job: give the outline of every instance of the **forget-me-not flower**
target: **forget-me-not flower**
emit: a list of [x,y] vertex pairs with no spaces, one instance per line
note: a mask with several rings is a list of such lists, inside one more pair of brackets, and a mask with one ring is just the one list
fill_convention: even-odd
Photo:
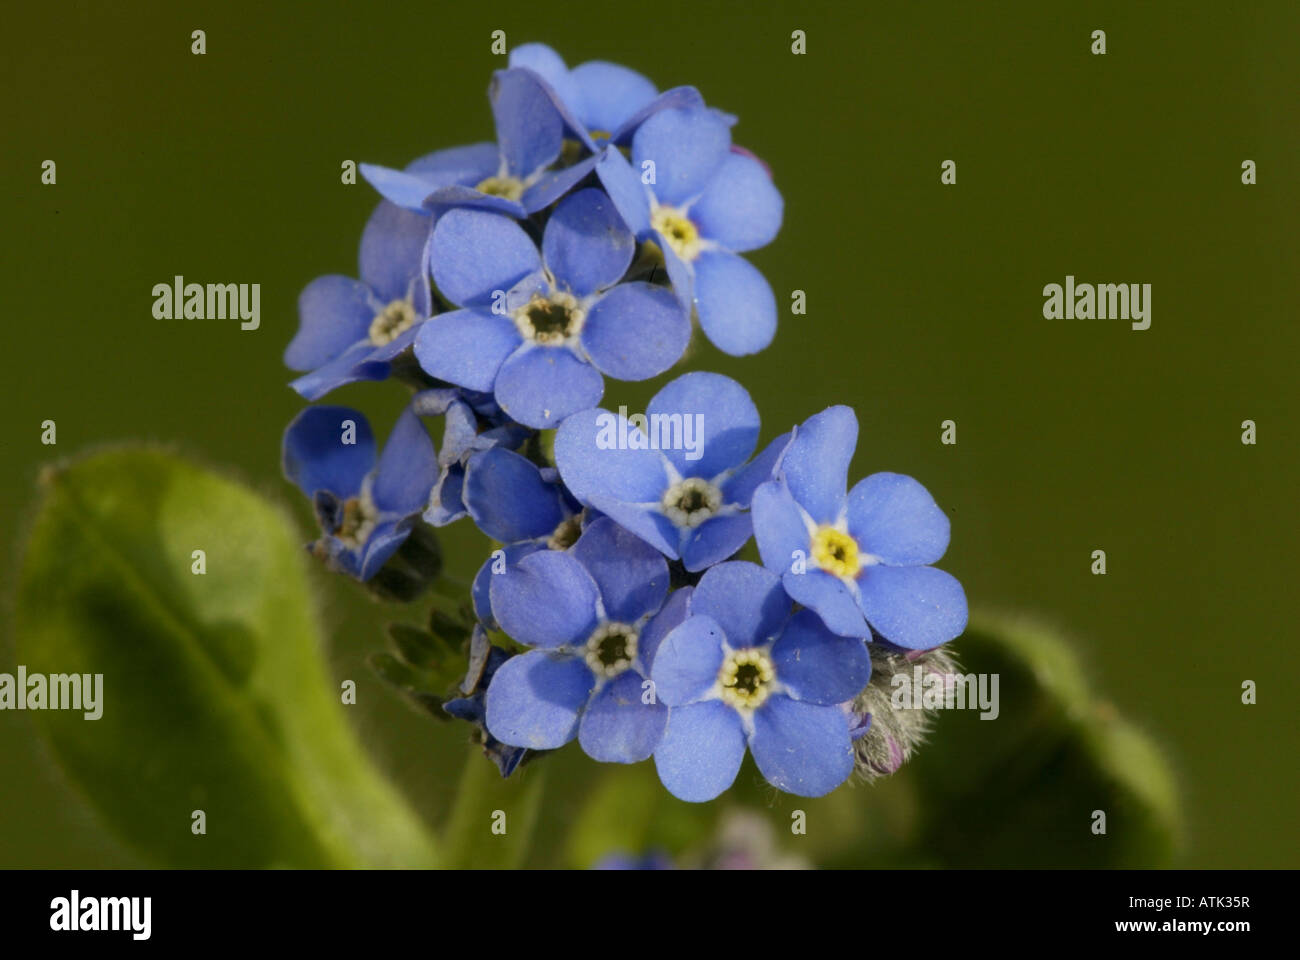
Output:
[[519,219],[546,208],[567,193],[592,171],[598,158],[594,154],[571,166],[554,168],[563,151],[566,119],[553,90],[531,69],[497,71],[489,89],[497,136],[497,144],[482,143],[432,153],[413,162],[402,171],[363,163],[360,168],[364,176],[383,197],[409,210],[435,214],[452,207],[469,207],[495,211]]
[[569,551],[540,550],[491,579],[491,603],[495,620],[512,639],[533,649],[504,663],[497,671],[486,694],[486,721],[489,732],[501,742],[532,749],[556,749],[576,737],[585,753],[600,761],[629,763],[647,759],[658,744],[668,713],[646,678],[658,643],[681,619],[690,591],[677,590],[668,598],[669,576],[664,557],[606,517],[593,522]]
[[759,352],[771,342],[776,328],[776,302],[768,280],[739,253],[766,246],[780,230],[784,204],[765,166],[751,154],[733,149],[728,121],[717,112],[701,106],[660,110],[644,121],[631,139],[631,166],[618,150],[604,150],[595,169],[623,218],[640,240],[653,240],[661,250],[674,288],[688,307],[693,304],[705,334],[720,349],[734,356]]
[[360,411],[340,406],[317,406],[304,409],[287,427],[283,441],[282,461],[285,476],[312,499],[324,536],[313,545],[313,551],[335,567],[363,581],[370,580],[407,539],[426,504],[437,469],[435,447],[419,417],[408,407],[400,416],[379,458],[370,424]]
[[325,275],[314,280],[302,291],[298,303],[300,327],[284,353],[284,362],[291,370],[310,371],[290,385],[306,399],[315,400],[343,384],[363,380],[379,380],[388,377],[391,361],[412,344],[420,324],[429,316],[431,303],[426,261],[431,219],[381,201],[365,226],[360,246],[360,281],[341,275]]
[[541,251],[518,223],[497,213],[468,209],[454,209],[440,217],[430,240],[431,272],[441,294],[463,309],[444,313],[423,325],[414,352],[426,374],[471,390],[491,392],[508,417],[533,428],[550,428],[571,413],[594,406],[604,393],[603,373],[622,380],[646,379],[667,370],[682,355],[690,336],[690,321],[670,290],[645,282],[618,283],[632,260],[635,243],[604,192],[590,187],[568,197],[553,210],[542,237]]
[[655,85],[644,76],[622,65],[601,61],[589,61],[570,69],[555,50],[542,43],[528,43],[513,48],[509,55],[509,66],[526,69],[538,74],[552,90],[571,133],[592,153],[596,153],[606,144],[624,145],[645,119],[662,109],[703,105],[702,97],[693,87],[679,87],[658,95]]
[[667,726],[654,755],[660,779],[672,794],[687,801],[710,801],[732,785],[748,748],[764,778],[783,791],[803,796],[823,796],[845,781],[855,768],[849,715],[841,705],[855,697],[870,679],[871,663],[863,640],[832,634],[813,611],[803,609],[791,615],[792,604],[776,574],[749,562],[726,562],[710,568],[701,578],[689,600],[686,619],[660,642],[650,670],[657,696],[670,707]]
[[746,390],[734,380],[723,375],[703,371],[688,373],[668,383],[649,403],[642,424],[602,409],[585,410],[567,418],[557,431],[554,448],[557,467],[573,497],[611,517],[671,559],[681,559],[688,571],[700,571],[735,554],[751,536],[752,527],[748,509],[755,488],[772,477],[773,468],[790,435],[779,437],[746,466],[759,437],[759,414]]
[[817,612],[832,631],[846,636],[867,637],[873,631],[894,645],[911,649],[931,649],[954,638],[964,630],[967,619],[967,600],[958,580],[931,565],[944,556],[949,540],[949,520],[923,486],[909,476],[884,472],[867,476],[846,493],[848,468],[856,445],[858,425],[852,409],[835,405],[799,425],[778,466],[778,477],[755,490],[751,507],[755,536],[765,566],[779,575],[791,598]]

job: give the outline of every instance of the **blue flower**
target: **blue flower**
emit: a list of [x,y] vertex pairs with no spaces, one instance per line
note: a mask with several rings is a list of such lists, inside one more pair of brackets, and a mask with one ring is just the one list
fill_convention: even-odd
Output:
[[313,545],[313,551],[335,568],[363,581],[370,580],[406,540],[426,503],[436,471],[436,450],[422,422],[409,407],[401,414],[377,462],[375,442],[369,423],[361,412],[341,406],[318,406],[305,409],[287,427],[283,441],[282,460],[285,476],[312,499],[324,536]]
[[683,353],[690,336],[690,320],[669,289],[642,282],[618,283],[632,260],[635,244],[604,192],[590,187],[572,195],[555,208],[544,231],[541,252],[519,224],[500,214],[470,209],[450,210],[439,219],[429,243],[432,273],[441,295],[463,308],[442,314],[422,326],[414,354],[428,375],[473,391],[492,392],[503,411],[517,422],[536,428],[552,427],[568,414],[596,405],[604,393],[604,374],[623,380],[647,379],[671,367]]
[[554,93],[569,130],[591,153],[597,153],[603,144],[625,144],[643,121],[661,109],[703,105],[703,100],[693,87],[679,87],[660,95],[651,81],[627,67],[602,61],[590,61],[569,69],[558,53],[544,43],[528,43],[511,49],[508,64],[513,68],[529,69],[539,75]]
[[576,737],[585,753],[600,761],[629,763],[647,759],[657,746],[666,721],[667,709],[649,694],[648,666],[662,637],[680,622],[690,590],[678,590],[668,597],[669,575],[662,556],[606,517],[593,522],[569,551],[538,550],[492,579],[490,594],[495,621],[515,640],[534,649],[511,659],[497,670],[486,696],[487,728],[501,742],[533,749],[556,749]]
[[496,72],[489,91],[497,133],[497,144],[482,143],[433,153],[414,162],[401,171],[363,163],[361,173],[382,196],[405,209],[436,214],[452,207],[470,207],[494,211],[521,219],[552,204],[590,174],[598,158],[594,155],[566,168],[552,169],[562,154],[566,121],[554,91],[533,70],[519,69]]
[[562,478],[576,499],[604,513],[672,559],[681,559],[688,571],[698,571],[733,555],[751,537],[752,527],[748,509],[754,490],[773,476],[773,468],[790,435],[776,439],[752,463],[742,466],[755,448],[759,433],[759,414],[745,389],[729,377],[707,372],[691,372],[670,382],[651,399],[645,415],[630,419],[597,408],[567,417],[556,433],[555,459]]
[[428,508],[423,515],[426,522],[435,527],[445,526],[467,515],[463,494],[466,464],[473,454],[500,445],[508,449],[518,448],[533,431],[509,420],[490,395],[450,387],[423,390],[412,399],[412,407],[421,416],[445,416],[443,440],[438,456],[439,474],[430,494]]
[[780,229],[784,204],[765,166],[749,153],[732,148],[728,119],[705,107],[664,109],[645,120],[631,139],[631,166],[617,149],[604,150],[595,169],[623,219],[640,240],[652,240],[661,249],[672,285],[687,307],[694,306],[705,334],[720,350],[733,355],[751,354],[768,346],[776,329],[776,303],[770,286],[759,271],[738,254],[767,245]]
[[361,380],[380,380],[388,377],[391,361],[412,344],[419,326],[430,314],[430,293],[426,265],[430,219],[381,201],[367,223],[360,244],[360,281],[336,274],[316,278],[302,292],[298,301],[300,328],[284,353],[284,362],[291,370],[312,371],[290,385],[305,398],[312,401],[344,384]]
[[659,699],[670,707],[667,725],[654,755],[660,779],[669,791],[683,800],[699,802],[713,799],[732,785],[748,748],[764,778],[783,791],[812,798],[828,793],[847,779],[855,767],[849,719],[841,705],[858,694],[870,678],[871,664],[863,641],[831,634],[813,612],[803,609],[791,615],[791,603],[776,575],[754,564],[728,561],[706,571],[687,604],[687,618],[660,642],[650,673]]
[[464,696],[447,701],[442,708],[452,716],[469,722],[478,728],[485,755],[496,764],[502,777],[509,777],[528,753],[526,749],[501,743],[486,730],[485,693],[495,673],[511,657],[507,651],[490,643],[482,626],[476,626],[472,635],[467,675],[460,688]]
[[817,612],[832,631],[845,636],[868,637],[872,630],[894,645],[910,649],[931,649],[954,638],[964,630],[967,619],[967,600],[958,580],[931,565],[943,556],[949,541],[949,520],[923,486],[910,477],[893,473],[876,473],[860,481],[845,495],[848,468],[855,449],[858,427],[852,409],[836,405],[814,416],[798,428],[778,467],[779,479],[760,486],[753,496],[752,511],[756,539],[765,567],[779,574],[790,597]]
[[573,546],[581,534],[581,508],[559,481],[558,471],[541,467],[517,453],[499,446],[473,454],[469,459],[464,472],[464,501],[467,511],[481,531],[503,545],[502,553],[489,556],[475,576],[471,591],[476,614],[483,623],[493,624],[489,591],[492,577],[530,554],[543,549],[565,550]]
[[670,856],[662,850],[655,850],[639,855],[634,855],[623,852],[618,852],[607,854],[591,866],[592,870],[671,870],[675,867]]

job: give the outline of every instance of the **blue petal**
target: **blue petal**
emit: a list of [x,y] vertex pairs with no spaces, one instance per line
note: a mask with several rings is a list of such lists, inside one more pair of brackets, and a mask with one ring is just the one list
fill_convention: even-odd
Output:
[[411,405],[418,415],[429,417],[440,416],[446,413],[452,405],[460,400],[461,392],[457,387],[435,387],[419,391],[412,398]]
[[425,315],[429,312],[429,295],[427,283],[426,249],[433,221],[429,216],[407,210],[382,200],[369,219],[363,231],[360,248],[360,278],[372,287],[383,304],[411,297],[418,314]]
[[748,355],[763,350],[773,339],[777,323],[775,297],[765,277],[743,257],[723,251],[704,251],[694,262],[694,294],[701,327],[710,341],[722,351],[734,356]]
[[673,444],[664,453],[684,477],[701,477],[710,479],[744,462],[752,453],[756,445],[760,427],[759,413],[748,392],[735,380],[720,374],[698,371],[678,377],[663,387],[647,405],[647,415],[680,416],[683,421],[702,424],[703,436],[694,438],[698,446],[693,450],[684,449],[684,444]]
[[639,239],[650,233],[650,195],[638,171],[634,171],[628,162],[618,150],[607,147],[601,151],[596,167],[597,175],[626,225]]
[[944,571],[928,566],[895,567],[875,564],[865,569],[858,579],[861,606],[873,628],[892,644],[911,649],[931,649],[960,635],[967,624],[967,601],[960,583]]
[[724,659],[723,643],[726,638],[722,627],[707,615],[691,615],[663,638],[655,655],[651,676],[655,684],[656,697],[667,705],[676,707],[698,702],[707,696],[715,684]]
[[526,342],[502,363],[495,384],[495,396],[504,411],[514,420],[524,425],[540,429],[553,428],[564,418],[576,412],[593,407],[599,402],[604,392],[604,381],[599,371],[578,358],[569,348],[540,346]]
[[440,150],[419,158],[406,166],[405,172],[425,179],[430,185],[430,190],[453,185],[473,186],[484,179],[497,173],[499,162],[499,150],[495,143],[482,142],[475,144]]
[[[494,629],[498,627],[492,614],[490,594],[490,586],[494,576],[503,575],[504,571],[530,554],[547,548],[539,541],[525,541],[520,543],[506,545],[502,550],[502,556],[498,557],[495,550],[483,563],[476,574],[471,587],[471,594],[474,612],[480,623],[490,629]],[[502,573],[494,573],[493,568],[500,560]]]
[[530,69],[513,69],[498,72],[493,76],[489,94],[492,105],[499,146],[509,174],[522,180],[559,158],[563,143],[563,120],[552,94]]
[[495,620],[510,637],[528,646],[549,647],[585,642],[596,626],[598,593],[596,584],[577,559],[564,552],[545,550],[528,555],[516,565],[508,567],[506,573],[494,576],[490,588],[491,607]]
[[679,559],[678,547],[681,539],[680,533],[668,518],[659,512],[656,505],[649,508],[600,496],[592,496],[590,505],[616,522],[670,559]]
[[663,287],[641,282],[619,284],[601,297],[589,310],[581,336],[582,343],[596,366],[610,376],[620,380],[635,381],[654,377],[673,366],[681,357],[689,343],[691,328],[689,316],[672,292]]
[[646,162],[653,162],[655,176],[654,193],[660,203],[679,207],[699,195],[729,154],[731,142],[729,127],[705,108],[673,108],[659,111],[645,121],[632,137],[632,151],[635,167],[640,171]]
[[409,520],[387,522],[376,527],[364,545],[364,555],[357,576],[363,581],[368,581],[376,574],[409,537],[412,525]]
[[634,763],[647,759],[658,745],[667,721],[668,708],[659,702],[642,703],[644,678],[633,670],[628,670],[609,682],[589,703],[580,721],[579,740],[582,749],[593,759],[603,762]]
[[582,160],[572,166],[546,173],[524,191],[519,204],[526,213],[534,213],[552,204],[589,175],[595,168],[598,158],[594,155]]
[[942,557],[949,543],[950,522],[923,485],[909,476],[884,472],[871,475],[857,483],[848,494],[848,530],[863,550],[889,565],[920,565],[934,563]]
[[424,521],[435,527],[442,527],[458,520],[467,514],[463,499],[464,466],[456,464],[442,470],[430,494],[430,503],[423,515]]
[[743,507],[749,506],[754,492],[758,486],[773,479],[781,457],[793,436],[792,432],[787,432],[774,440],[756,457],[723,484],[724,502],[738,504]]
[[667,462],[659,451],[647,449],[619,449],[622,438],[630,437],[637,429],[623,417],[601,409],[591,409],[575,414],[564,421],[557,430],[554,446],[556,464],[567,487],[580,502],[590,503],[593,497],[603,497],[626,503],[658,503],[668,487]]
[[637,667],[643,675],[649,677],[659,647],[666,636],[689,616],[688,604],[694,588],[690,586],[684,586],[672,592],[661,609],[644,627],[639,638],[636,662]]
[[783,574],[793,569],[796,561],[802,561],[805,565],[809,562],[810,538],[804,514],[785,485],[779,481],[768,481],[759,486],[753,494],[751,505],[751,516],[756,542],[764,565],[774,573]]
[[493,676],[485,697],[487,727],[492,736],[506,744],[537,749],[555,749],[572,740],[577,733],[580,713],[594,685],[594,676],[582,661],[571,656],[559,656],[543,651],[531,651],[507,661],[499,667]]
[[711,617],[724,631],[728,644],[734,649],[762,645],[777,635],[790,612],[790,603],[777,576],[769,570],[749,562],[733,561],[719,564],[707,570],[696,586],[691,603],[691,614]]
[[854,761],[846,715],[837,707],[802,703],[780,695],[770,698],[754,715],[754,731],[749,745],[759,770],[768,781],[785,792],[806,797],[820,797],[830,792],[847,780],[853,769]]
[[834,406],[810,418],[796,429],[794,438],[783,457],[780,470],[794,498],[818,525],[835,523],[845,510],[848,469],[856,446],[858,426],[854,411],[846,406]]
[[688,314],[696,310],[694,270],[692,266],[681,259],[673,250],[671,246],[666,244],[659,235],[655,235],[672,288]]
[[506,543],[548,536],[564,519],[558,488],[543,481],[539,468],[521,455],[501,447],[494,447],[470,456],[466,466],[464,493],[465,506],[480,530],[493,539]]
[[374,503],[383,512],[401,516],[417,513],[427,506],[431,488],[438,474],[436,450],[424,424],[408,406],[397,421],[379,460],[371,492]]
[[543,259],[557,282],[578,297],[585,297],[618,281],[631,263],[636,243],[608,196],[600,189],[588,188],[569,196],[555,208],[545,229],[543,241]]
[[782,575],[782,582],[786,591],[793,600],[815,611],[831,631],[842,636],[865,638],[870,632],[857,601],[843,581],[821,569],[809,565],[803,574],[788,570]]
[[656,98],[657,91],[653,83],[640,74],[620,65],[599,61],[590,61],[577,66],[568,74],[574,90],[573,98],[566,97],[577,116],[589,131],[601,130],[610,135]]
[[509,52],[508,67],[529,69],[539,74],[565,102],[571,105],[576,102],[573,87],[569,80],[569,71],[562,57],[550,47],[541,43],[527,43],[515,47]]
[[[317,406],[304,409],[288,426],[283,439],[282,464],[285,476],[309,497],[324,489],[342,500],[359,494],[365,477],[375,465],[375,441],[368,420],[360,411],[340,406]],[[344,444],[345,420],[355,424],[355,444]]]
[[399,355],[412,347],[424,320],[417,320],[413,325],[400,333],[386,344],[380,345],[373,348],[369,355],[368,362],[374,363],[383,362],[390,362]]
[[379,305],[373,301],[369,289],[358,281],[339,275],[327,275],[315,279],[304,288],[298,299],[299,329],[285,351],[284,364],[297,372],[314,370],[337,358],[350,347],[368,337],[368,330]]
[[806,702],[829,705],[844,703],[859,694],[870,679],[871,663],[863,639],[839,636],[827,630],[820,618],[810,609],[802,609],[793,616],[770,652],[777,677],[792,698]]
[[463,463],[469,455],[478,449],[478,418],[469,404],[458,398],[449,402],[445,409],[445,414],[442,455],[442,462],[447,463],[459,460]]
[[522,219],[528,212],[521,202],[497,195],[484,193],[472,187],[457,185],[452,185],[436,189],[426,197],[424,207],[435,217],[440,217],[450,210],[458,208],[473,210],[477,212],[501,214],[513,219]]
[[740,718],[736,712],[719,701],[709,701],[670,710],[668,722],[661,740],[654,754],[656,768],[661,781],[673,796],[691,802],[704,802],[716,798],[734,782],[746,752],[746,741]]
[[706,569],[729,558],[742,548],[752,534],[752,519],[747,513],[714,516],[701,524],[692,531],[681,551],[684,564],[688,571],[694,572]]
[[459,306],[487,306],[493,303],[495,291],[506,292],[521,280],[541,268],[541,260],[535,245],[528,235],[514,220],[500,214],[468,209],[453,209],[441,216],[433,232],[429,248],[429,256],[434,280],[443,295]]
[[705,106],[703,98],[696,88],[689,86],[680,86],[664,92],[632,114],[616,128],[605,128],[611,132],[610,143],[624,145],[630,142],[632,136],[645,120],[662,110],[671,109],[691,109]]
[[415,342],[414,351],[422,369],[430,376],[476,390],[491,390],[502,364],[520,345],[521,339],[515,326],[509,319],[480,310],[461,310],[437,315],[422,324]]
[[371,360],[375,348],[367,340],[359,342],[332,361],[292,381],[290,385],[300,396],[310,401],[316,400],[342,385],[363,380],[383,380],[390,374],[390,365],[386,362],[376,362]]
[[743,154],[730,153],[697,202],[691,206],[690,215],[703,236],[732,251],[743,252],[765,246],[775,237],[781,226],[784,202],[767,171],[757,159]]
[[424,210],[424,202],[434,187],[427,177],[407,171],[401,171],[378,165],[363,163],[358,166],[363,177],[385,200],[396,206],[410,211],[419,212]]
[[603,517],[588,525],[570,551],[584,566],[598,586],[607,619],[627,623],[634,623],[643,616],[659,609],[667,595],[669,584],[668,566],[660,552],[622,528],[611,518]]

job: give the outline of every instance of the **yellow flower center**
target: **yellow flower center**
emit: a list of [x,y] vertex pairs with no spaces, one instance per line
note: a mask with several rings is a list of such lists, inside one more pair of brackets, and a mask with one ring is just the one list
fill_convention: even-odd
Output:
[[718,487],[703,478],[692,477],[683,480],[669,488],[662,497],[661,506],[664,513],[676,527],[694,528],[717,513],[722,504],[722,493]]
[[812,536],[812,560],[816,566],[838,577],[851,579],[856,577],[862,566],[857,542],[848,534],[828,525],[821,525]]
[[547,296],[536,294],[523,306],[515,310],[513,317],[518,330],[523,337],[544,345],[559,345],[580,332],[585,320],[585,312],[579,307],[577,299],[570,294],[557,291]]
[[774,666],[769,656],[762,650],[751,648],[732,652],[725,658],[718,675],[718,681],[721,687],[721,699],[732,707],[752,710],[762,705],[770,694],[775,675]]
[[598,676],[613,678],[631,667],[637,652],[638,634],[635,628],[627,624],[615,622],[607,622],[596,629],[587,641],[585,659],[588,666]]
[[377,346],[387,345],[416,322],[416,315],[412,304],[405,300],[394,300],[374,317],[369,328],[368,336],[371,343]]
[[503,197],[510,200],[517,201],[521,198],[525,188],[523,182],[517,178],[508,176],[490,176],[478,183],[475,187],[479,192],[490,195]]
[[369,537],[376,524],[376,510],[366,497],[353,497],[344,501],[338,528],[332,535],[354,550],[361,547]]
[[692,261],[698,256],[701,248],[699,233],[694,223],[683,213],[675,208],[667,206],[657,206],[651,214],[651,227],[661,235],[672,250],[683,260]]
[[564,520],[554,529],[547,542],[547,547],[552,550],[566,550],[574,544],[582,533],[581,522],[577,515]]

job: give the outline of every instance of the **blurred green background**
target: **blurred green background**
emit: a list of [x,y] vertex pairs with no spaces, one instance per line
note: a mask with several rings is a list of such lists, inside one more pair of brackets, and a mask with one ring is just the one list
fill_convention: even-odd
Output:
[[[1288,1],[1245,5],[1108,3],[867,6],[817,3],[477,4],[51,4],[12,7],[4,33],[3,261],[6,266],[0,583],[12,584],[40,464],[107,441],[147,437],[234,471],[258,489],[293,506],[306,539],[311,515],[278,473],[279,433],[300,406],[279,357],[295,328],[297,292],[318,273],[354,273],[359,232],[376,199],[369,186],[339,183],[344,159],[400,165],[432,149],[489,139],[490,32],[554,45],[571,65],[597,57],[631,65],[664,88],[688,82],[741,119],[734,138],[769,162],[787,205],[782,235],[751,258],[768,275],[783,315],[774,345],[755,358],[726,358],[698,337],[687,363],[740,378],[760,404],[766,440],[833,402],[855,406],[862,428],[853,476],[884,468],[916,475],[952,515],[953,544],[942,565],[961,579],[974,607],[1031,612],[1070,635],[1095,686],[1170,752],[1186,813],[1185,866],[1295,868],[1296,718],[1296,393],[1300,132],[1295,113],[1300,6]],[[382,612],[353,585],[319,574],[335,676],[357,680],[360,704],[348,715],[375,756],[430,822],[444,818],[464,752],[463,732],[416,715],[373,676],[362,660],[381,645]],[[0,866],[134,865],[51,762],[26,714],[0,713]],[[1043,319],[1041,288],[1069,274],[1079,281],[1152,283],[1152,328],[1134,333],[1124,321]],[[178,274],[196,282],[261,283],[261,330],[241,333],[237,321],[154,320],[151,287]],[[571,749],[550,760],[539,863],[578,814],[590,762]],[[330,399],[364,407],[384,433],[401,405],[400,390],[361,384]],[[487,546],[466,520],[442,537],[454,574],[471,576]],[[638,408],[670,376],[645,384],[609,383],[605,404]],[[903,783],[837,794],[871,810],[907,788]],[[14,668],[7,601],[0,671]],[[58,447],[40,445],[40,423],[57,420]],[[807,291],[808,315],[788,315],[793,289]],[[1092,550],[1107,551],[1108,575],[1090,575]],[[191,30],[206,30],[207,55],[190,55]],[[1108,54],[1089,54],[1092,30],[1106,30]],[[940,423],[956,420],[958,444],[940,445]],[[1240,423],[1257,421],[1258,445],[1241,445]],[[957,161],[957,185],[940,185],[940,163]],[[1257,161],[1258,186],[1241,185],[1244,159]],[[1240,704],[1245,679],[1259,683],[1258,705]],[[807,55],[790,54],[793,29],[807,31]],[[39,183],[45,159],[57,161],[57,186]]]

